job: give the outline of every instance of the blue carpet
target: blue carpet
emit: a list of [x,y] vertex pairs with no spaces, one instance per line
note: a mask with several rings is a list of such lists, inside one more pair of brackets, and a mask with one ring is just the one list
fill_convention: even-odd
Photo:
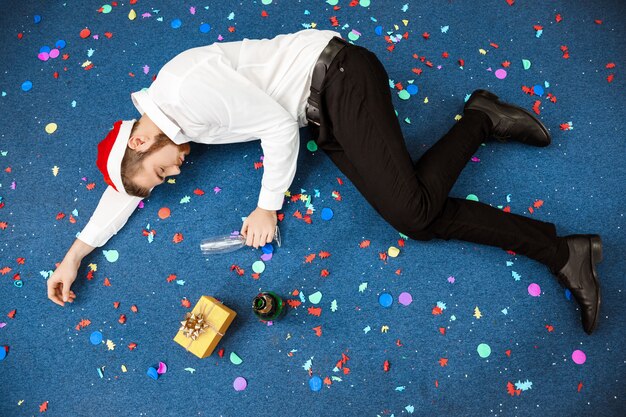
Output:
[[[270,416],[402,416],[415,415],[492,416],[623,416],[625,393],[624,273],[626,269],[626,175],[624,148],[626,19],[622,1],[370,1],[324,1],[186,2],[140,0],[136,2],[4,2],[0,22],[3,57],[0,67],[0,342],[9,352],[0,363],[0,416]],[[452,126],[467,94],[482,87],[532,111],[534,105],[554,138],[551,146],[541,149],[510,143],[488,142],[478,151],[451,191],[455,197],[475,196],[482,202],[556,224],[559,234],[600,233],[604,243],[604,262],[598,266],[604,293],[600,323],[592,337],[583,332],[577,307],[543,265],[500,249],[457,241],[405,241],[373,210],[324,153],[306,150],[311,134],[303,128],[298,170],[290,192],[303,198],[285,203],[280,224],[284,242],[259,276],[253,276],[252,264],[260,259],[261,251],[250,248],[206,260],[197,248],[201,238],[237,230],[256,204],[262,171],[253,166],[262,157],[260,142],[209,147],[196,145],[176,182],[159,187],[115,237],[84,260],[73,287],[77,302],[62,308],[47,299],[46,281],[92,213],[105,186],[95,165],[96,147],[116,119],[138,117],[128,94],[148,86],[160,68],[176,54],[190,47],[249,38],[269,38],[311,27],[334,30],[379,55],[394,85],[394,103],[411,155],[416,159]],[[225,353],[200,360],[173,342],[180,320],[201,295],[214,295],[239,314],[218,346]],[[259,290],[271,290],[300,303],[270,327],[255,319],[249,305]],[[41,47],[54,48],[60,39],[65,43],[57,58],[38,59]],[[155,381],[145,371],[163,361],[169,369]],[[390,293],[394,303],[386,309],[377,302],[380,293]],[[88,338],[93,331],[102,331],[105,342],[94,346]],[[232,385],[236,377],[246,378],[248,388],[237,392]],[[402,97],[399,90],[414,83],[418,94]],[[312,209],[310,225],[293,215]],[[321,218],[322,208],[332,208],[335,217],[327,221]],[[411,294],[413,302],[405,306],[398,301],[402,292]],[[161,207],[170,207],[171,217],[161,220],[157,214]],[[109,263],[103,251],[117,251],[120,259]],[[321,377],[322,390],[312,391],[309,381]],[[529,95],[523,89],[540,86],[544,95]],[[585,363],[574,362],[575,350],[585,353]],[[529,285],[539,284],[540,296],[530,296]],[[401,249],[397,257],[385,256],[391,246]],[[230,361],[232,352],[244,361],[237,366]],[[156,231],[151,243],[143,231]],[[323,296],[316,305],[308,296]]]

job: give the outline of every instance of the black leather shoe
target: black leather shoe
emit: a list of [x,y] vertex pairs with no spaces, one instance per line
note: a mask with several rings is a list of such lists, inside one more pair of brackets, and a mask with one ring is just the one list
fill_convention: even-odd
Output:
[[557,274],[558,281],[564,287],[569,289],[580,307],[583,327],[586,333],[591,334],[596,327],[600,310],[601,296],[600,286],[595,264],[602,262],[602,243],[599,235],[571,235],[565,237],[569,250],[569,260]]
[[551,136],[543,124],[534,116],[523,108],[499,101],[497,96],[489,91],[480,89],[473,92],[471,96],[465,105],[464,110],[472,109],[486,113],[490,118],[493,124],[492,136],[501,142],[505,142],[509,139],[515,140],[530,145],[540,147],[548,146],[551,142]]

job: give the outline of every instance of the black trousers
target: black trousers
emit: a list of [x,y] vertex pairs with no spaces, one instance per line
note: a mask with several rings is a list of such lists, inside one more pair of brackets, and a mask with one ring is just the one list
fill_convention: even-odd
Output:
[[558,236],[554,224],[540,221],[501,210],[480,202],[450,197],[449,192],[466,164],[488,136],[492,125],[490,119],[483,112],[468,110],[458,122],[416,162],[411,161],[394,109],[386,70],[375,54],[365,48],[351,44],[343,48],[337,55],[327,71],[320,93],[320,127],[308,123],[317,136],[316,142],[382,217],[397,230],[415,240],[455,239],[495,246],[521,254],[545,264],[554,272],[566,262],[556,256],[562,241]]

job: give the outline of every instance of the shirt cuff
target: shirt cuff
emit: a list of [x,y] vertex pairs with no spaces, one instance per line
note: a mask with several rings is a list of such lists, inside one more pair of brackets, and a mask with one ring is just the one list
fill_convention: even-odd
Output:
[[259,196],[258,203],[258,207],[267,210],[274,210],[276,211],[281,209],[283,204],[284,198],[285,197],[284,192],[274,192],[270,191],[263,187],[262,186]]
[[112,236],[108,236],[104,231],[90,221],[83,229],[78,235],[77,238],[88,245],[95,248],[103,246]]

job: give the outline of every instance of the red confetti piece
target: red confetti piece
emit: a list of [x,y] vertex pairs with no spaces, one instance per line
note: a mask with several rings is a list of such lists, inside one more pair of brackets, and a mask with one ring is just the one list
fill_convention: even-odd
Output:
[[305,263],[312,263],[313,260],[316,256],[316,254],[310,254],[305,257]]
[[4,230],[8,227],[8,223],[6,222],[0,222],[0,229]]
[[507,356],[508,357],[512,356],[511,355],[511,350],[506,350],[505,353]]
[[430,34],[428,32],[424,32],[422,35],[423,38],[427,40],[428,38],[429,40]]
[[193,193],[196,195],[201,196],[205,194],[205,192],[203,190],[199,189],[195,189]]
[[115,309],[119,308],[120,304],[121,303],[117,301],[113,303],[113,305]]
[[224,354],[224,348],[221,348],[218,352],[218,356],[221,358],[223,358]]
[[190,308],[191,306],[191,304],[189,300],[185,298],[181,300],[181,305],[186,308]]
[[22,257],[18,258],[17,258],[16,262],[20,265],[24,265],[25,263],[25,258],[20,258]]
[[560,14],[556,14],[555,19],[557,23],[561,22],[562,20],[562,16]]
[[75,329],[78,330],[79,330],[88,326],[91,324],[91,321],[87,319],[83,319],[76,325]]
[[340,178],[338,177],[336,178],[339,185],[343,185],[343,180]]
[[441,327],[440,326],[439,331],[442,335],[445,335],[446,334],[446,330],[445,327]]
[[513,6],[513,5],[515,1],[516,0],[506,0],[506,1],[509,6]]
[[264,17],[268,17],[268,13],[264,10],[261,12],[261,16]]
[[167,282],[171,282],[173,281],[178,277],[175,274],[171,274],[166,278]]
[[263,167],[263,162],[255,162],[254,165],[255,170],[257,170]]
[[4,275],[10,272],[11,270],[12,272],[12,268],[11,268],[7,266],[6,266],[1,269],[0,270],[0,274],[3,275]]
[[105,277],[103,285],[109,287],[111,286],[111,284],[108,278]]
[[131,342],[128,346],[129,350],[133,351],[137,346],[137,344],[133,342]]
[[173,243],[177,244],[183,241],[184,239],[183,234],[181,233],[175,233],[175,234],[172,239]]
[[544,201],[542,200],[538,200],[534,202],[533,205],[535,208],[539,208],[543,205]]
[[364,241],[360,242],[359,247],[361,248],[365,248],[369,247],[371,242],[369,241],[371,240],[362,240]]
[[136,305],[132,305],[131,307],[131,311],[135,313],[139,312],[138,311],[138,309]]
[[39,411],[42,412],[46,412],[48,408],[48,401],[46,401],[39,405]]
[[548,331],[549,332],[553,332],[554,328],[552,325],[547,325],[545,326]]
[[321,270],[320,275],[322,277],[328,277],[329,273],[330,272],[326,269],[322,269],[324,270]]
[[443,367],[447,366],[448,362],[448,359],[446,358],[440,358],[440,360],[438,362],[441,367]]
[[384,372],[388,372],[390,368],[390,364],[388,360],[385,360],[383,364],[383,368]]
[[6,315],[10,318],[13,319],[14,319],[16,313],[16,309],[15,309],[11,311]]
[[432,314],[434,315],[438,315],[442,314],[442,310],[439,306],[435,306],[432,310]]
[[507,393],[512,396],[513,396],[516,394],[519,396],[521,393],[521,389],[516,390],[513,384],[509,381],[508,383],[507,381]]
[[308,307],[307,312],[308,310],[308,314],[313,315],[318,317],[321,315],[321,311],[322,311],[321,307]]
[[577,392],[580,392],[582,390],[583,384],[584,383],[580,382],[578,383]]
[[322,329],[321,325],[319,326],[313,328],[313,329],[315,332],[316,336],[320,337],[322,334]]
[[288,305],[293,308],[296,308],[301,305],[301,301],[300,300],[292,299],[288,299],[287,302]]
[[84,39],[88,38],[89,37],[91,33],[89,29],[87,28],[85,28],[80,31],[79,36]]
[[607,69],[611,69],[615,68],[616,65],[613,63],[607,63],[606,66]]
[[540,114],[540,110],[539,108],[541,104],[541,102],[540,100],[536,100],[533,106],[533,111],[538,115]]
[[607,82],[610,83],[612,82],[614,78],[614,74],[609,74],[609,76],[607,76]]
[[56,216],[56,220],[59,220],[64,218],[65,216],[65,214],[61,212],[59,212]]
[[331,256],[332,255],[328,252],[326,251],[320,251],[319,256],[321,259],[325,259]]
[[125,324],[126,322],[126,316],[123,314],[121,314],[118,320],[119,323],[121,324]]

